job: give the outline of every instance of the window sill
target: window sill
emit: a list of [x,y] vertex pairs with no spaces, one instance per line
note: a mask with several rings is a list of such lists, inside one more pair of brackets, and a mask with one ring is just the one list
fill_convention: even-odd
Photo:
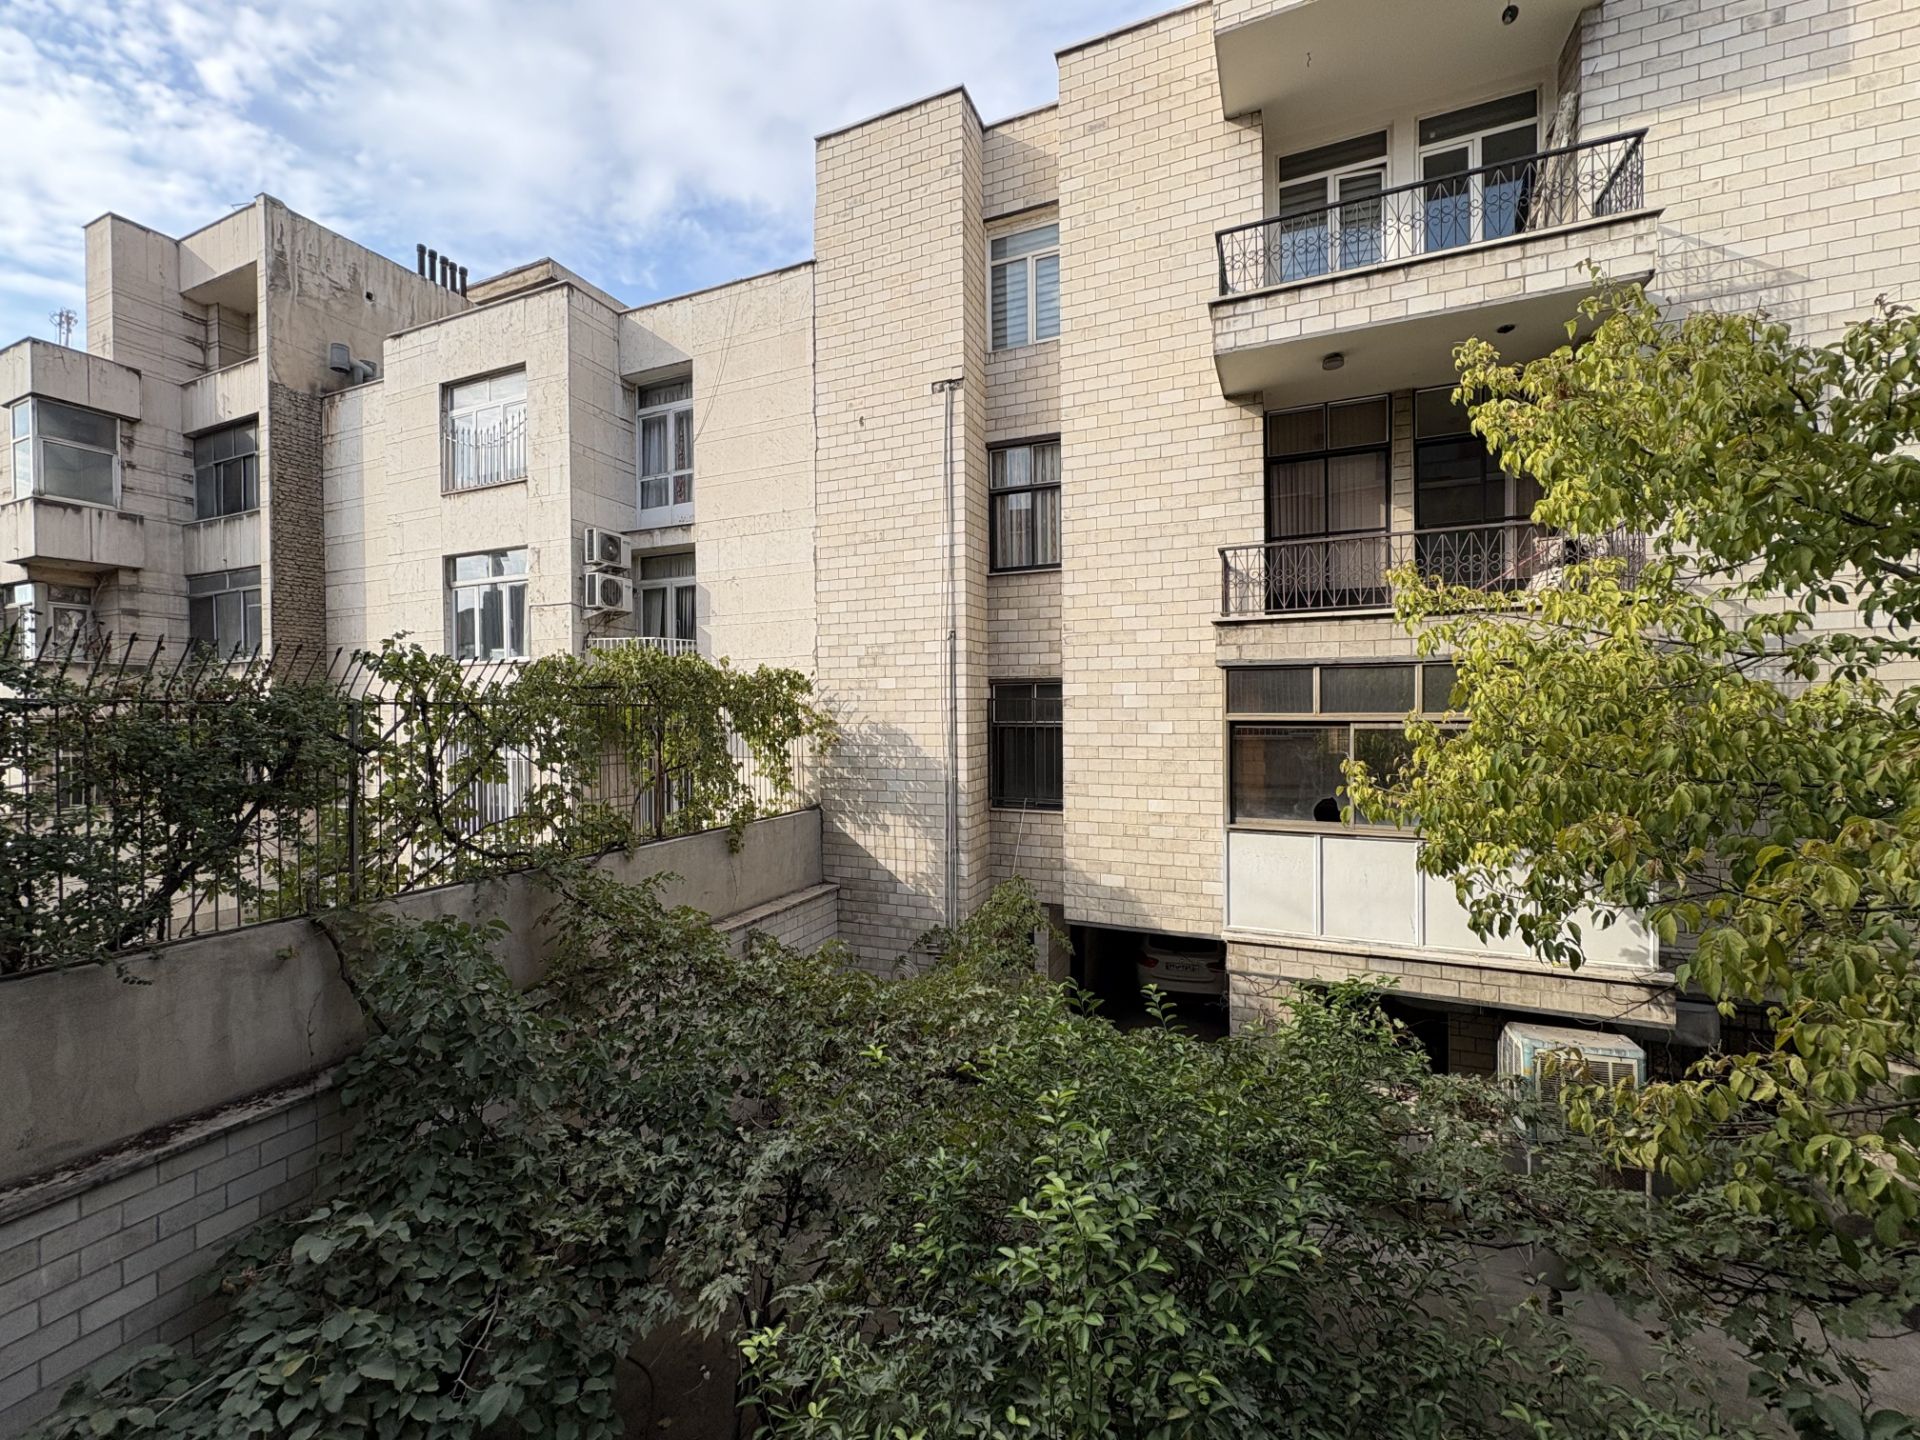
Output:
[[997,800],[991,800],[989,810],[1010,814],[1023,815],[1031,813],[1048,814],[1063,814],[1063,803],[1020,803]]
[[24,495],[15,495],[9,503],[18,503],[22,501],[36,501],[49,504],[69,506],[76,508],[121,512],[122,508],[119,501],[107,502],[93,501],[43,492],[34,491]]
[[1057,573],[1063,568],[1060,562],[1040,565],[1005,567],[990,567],[988,572],[990,576],[1014,576],[1041,573]]
[[525,484],[528,478],[526,473],[515,476],[481,483],[458,486],[450,486],[443,481],[441,492],[444,497],[498,489],[517,484]]
[[186,523],[190,527],[204,526],[226,521],[257,517],[261,512],[261,507],[256,507],[228,514],[202,517],[197,516]]
[[989,348],[989,358],[1037,349],[1044,346],[1057,344],[1061,336],[1057,335],[1040,339],[1007,346]]
[[1229,819],[1224,827],[1229,830],[1268,833],[1288,833],[1402,840],[1417,840],[1420,834],[1414,829],[1385,825],[1352,824],[1341,822],[1321,822],[1306,820],[1275,820]]

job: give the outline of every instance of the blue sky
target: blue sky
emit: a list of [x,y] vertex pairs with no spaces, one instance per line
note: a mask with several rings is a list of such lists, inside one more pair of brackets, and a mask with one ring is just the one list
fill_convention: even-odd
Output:
[[1165,0],[674,0],[250,0],[0,0],[0,342],[52,334],[51,311],[83,308],[83,223],[109,209],[174,235],[199,227],[262,191],[409,265],[419,240],[455,255],[476,277],[548,253],[633,304],[794,261],[810,253],[812,135],[963,81],[988,121],[1055,98],[1054,49],[1154,12]]

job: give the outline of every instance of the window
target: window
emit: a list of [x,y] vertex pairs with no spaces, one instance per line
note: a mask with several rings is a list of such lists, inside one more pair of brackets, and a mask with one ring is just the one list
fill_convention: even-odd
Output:
[[445,562],[448,593],[448,650],[461,661],[525,658],[528,653],[527,628],[527,591],[528,553],[524,548],[477,553],[451,557]]
[[1270,413],[1266,418],[1266,531],[1268,541],[1312,540],[1317,543],[1272,546],[1266,557],[1267,607],[1271,612],[1388,604],[1386,575],[1391,566],[1387,539],[1389,487],[1390,411],[1386,396]]
[[118,506],[118,458],[119,422],[111,416],[36,397],[14,404],[11,409],[12,458],[14,497],[42,496],[108,507]]
[[1001,446],[990,451],[990,569],[1000,571],[1051,568],[1060,565],[1060,449],[1058,440]]
[[[1267,822],[1343,824],[1343,764],[1351,758],[1365,762],[1375,775],[1392,776],[1408,761],[1412,748],[1402,726],[1407,713],[1445,714],[1454,681],[1454,665],[1442,662],[1359,665],[1307,665],[1233,668],[1226,674],[1229,721],[1229,823]],[[1376,823],[1356,815],[1354,823]]]
[[443,387],[443,491],[454,492],[525,480],[527,464],[526,419],[527,382],[524,369],[516,369]]
[[1513,235],[1525,229],[1536,172],[1538,144],[1537,95],[1531,91],[1421,120],[1418,129],[1423,196],[1425,249],[1430,251]]
[[1267,284],[1280,284],[1376,262],[1383,258],[1382,197],[1387,175],[1387,135],[1384,131],[1280,158],[1277,163],[1276,223],[1268,227]]
[[682,379],[640,389],[638,400],[638,506],[641,527],[687,523],[692,521],[694,429],[690,379]]
[[1059,256],[1059,227],[1053,224],[993,238],[990,243],[991,285],[991,343],[994,350],[1016,347],[1056,337],[1060,333]]
[[97,635],[93,615],[94,592],[90,586],[24,582],[0,588],[0,599],[4,599],[4,615],[0,615],[0,633],[10,637],[17,653],[29,657],[86,654]]
[[659,648],[692,652],[697,644],[697,591],[694,552],[640,557],[638,568],[638,601],[640,635],[664,642]]
[[995,683],[991,687],[989,726],[991,805],[1003,808],[1059,809],[1062,805],[1062,685],[1057,681]]
[[193,438],[195,482],[195,520],[242,514],[258,509],[257,422],[250,421]]
[[1540,496],[1539,486],[1532,478],[1506,472],[1488,451],[1484,441],[1470,431],[1468,411],[1453,402],[1450,386],[1417,392],[1414,405],[1416,527],[1421,529],[1498,524],[1503,521],[1529,518]]
[[221,656],[255,653],[262,644],[261,603],[261,571],[258,566],[186,577],[189,602],[189,635],[192,643],[209,649]]

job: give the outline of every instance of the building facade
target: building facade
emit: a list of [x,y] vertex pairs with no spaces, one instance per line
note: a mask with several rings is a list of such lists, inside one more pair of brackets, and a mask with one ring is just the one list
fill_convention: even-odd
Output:
[[177,241],[109,215],[89,228],[87,351],[27,342],[0,353],[0,392],[16,436],[0,465],[0,580],[39,635],[165,633],[223,644],[362,646],[399,633],[478,659],[636,642],[806,670],[840,720],[842,740],[819,779],[840,936],[862,962],[885,967],[1007,875],[1027,876],[1075,939],[1077,974],[1182,952],[1226,979],[1235,1024],[1257,1017],[1290,985],[1380,973],[1444,1064],[1486,1070],[1506,1019],[1604,1024],[1654,1044],[1702,1042],[1711,1021],[1674,1000],[1656,943],[1628,921],[1598,930],[1579,973],[1472,934],[1450,887],[1418,875],[1415,835],[1339,819],[1339,761],[1394,754],[1401,716],[1443,707],[1452,680],[1391,623],[1386,570],[1410,558],[1471,584],[1529,585],[1556,563],[1525,482],[1493,465],[1447,399],[1453,346],[1479,334],[1518,360],[1559,344],[1596,267],[1673,305],[1765,308],[1819,340],[1920,280],[1920,7],[1911,0],[1522,0],[1202,0],[1060,52],[1058,103],[990,125],[958,88],[818,138],[814,259],[700,293],[632,308],[548,260],[467,286],[378,258],[266,199]]

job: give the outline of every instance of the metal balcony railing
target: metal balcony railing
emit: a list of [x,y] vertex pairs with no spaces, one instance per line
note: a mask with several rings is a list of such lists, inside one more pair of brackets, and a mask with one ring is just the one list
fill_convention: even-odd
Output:
[[1421,181],[1295,214],[1271,217],[1217,232],[1220,295],[1228,297],[1377,264],[1411,260],[1464,246],[1630,212],[1644,205],[1643,129],[1576,144],[1468,171]]
[[460,417],[450,417],[442,428],[442,487],[444,493],[484,488],[524,480],[527,474],[527,429],[524,411],[489,426],[464,423]]
[[1221,548],[1222,575],[1221,614],[1226,617],[1387,608],[1393,603],[1389,573],[1411,563],[1429,580],[1491,592],[1546,589],[1562,583],[1569,565],[1604,558],[1622,559],[1629,580],[1643,567],[1647,555],[1646,536],[1622,530],[1596,537],[1569,537],[1526,520],[1485,525],[1291,539]]

